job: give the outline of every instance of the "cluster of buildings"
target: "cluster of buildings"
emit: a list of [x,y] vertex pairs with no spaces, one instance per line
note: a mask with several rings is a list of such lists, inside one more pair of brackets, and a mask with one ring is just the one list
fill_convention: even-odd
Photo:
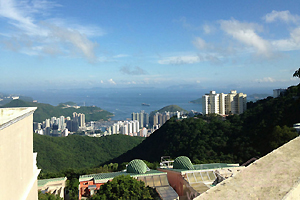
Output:
[[134,111],[131,115],[132,119],[131,121],[118,121],[109,126],[107,126],[105,131],[103,135],[122,134],[126,135],[135,136],[147,137],[151,134],[156,130],[160,128],[164,123],[172,117],[175,116],[179,119],[179,118],[184,117],[181,112],[178,111],[174,112],[168,112],[160,113],[158,112],[153,115],[153,120],[151,123],[150,118],[148,113],[145,113],[143,110],[139,113],[134,113]]
[[85,121],[85,114],[79,113],[74,112],[72,118],[63,116],[58,117],[52,117],[49,119],[47,119],[41,123],[33,122],[33,128],[34,132],[43,135],[56,136],[65,137],[72,133],[79,131],[84,131],[88,136],[97,137],[116,134],[121,134],[125,135],[147,137],[162,126],[169,119],[174,116],[178,118],[184,117],[183,114],[186,114],[178,111],[174,112],[155,113],[151,122],[150,119],[149,114],[142,110],[140,113],[132,113],[131,116],[132,120],[128,121],[118,121],[96,122],[92,121],[87,123]]
[[85,114],[73,112],[72,120],[71,117],[60,116],[59,118],[55,117],[51,117],[51,119],[47,119],[41,123],[34,122],[33,125],[34,132],[40,134],[40,135],[59,136],[65,137],[68,136],[69,132],[77,132],[80,128],[84,128],[86,126],[85,123]]
[[104,133],[104,135],[121,134],[125,135],[136,136],[147,137],[148,135],[148,129],[144,127],[141,128],[138,120],[135,120],[131,121],[118,121],[111,126],[110,125]]
[[210,93],[208,94],[203,95],[202,100],[202,110],[203,114],[215,114],[224,115],[235,114],[239,114],[243,113],[246,109],[247,99],[247,95],[242,93],[237,93],[236,90],[231,90],[229,94],[219,93],[214,92],[216,91],[210,91]]
[[158,129],[172,117],[175,116],[176,116],[178,120],[179,119],[185,116],[182,114],[186,114],[178,111],[174,112],[170,112],[166,111],[164,113],[160,113],[158,112],[154,114],[153,119],[153,127],[155,130]]

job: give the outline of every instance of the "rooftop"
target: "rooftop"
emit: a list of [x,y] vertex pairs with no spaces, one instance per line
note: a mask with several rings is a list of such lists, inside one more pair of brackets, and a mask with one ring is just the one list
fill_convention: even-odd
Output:
[[85,181],[89,180],[94,179],[95,183],[102,183],[107,182],[107,181],[112,179],[117,176],[122,175],[129,175],[132,177],[152,176],[155,175],[165,174],[167,173],[155,170],[149,170],[151,171],[146,171],[146,172],[142,174],[134,173],[129,173],[125,171],[116,172],[106,173],[91,174],[87,175],[83,175],[79,177],[79,181]]
[[15,108],[0,108],[0,130],[4,128],[8,125],[12,124],[28,116],[34,112],[37,108],[35,107],[19,107]]
[[[225,180],[219,184],[196,198],[197,200],[208,199],[284,199],[288,199],[298,191],[294,189],[299,186],[300,171],[298,167],[300,164],[299,154],[300,148],[300,137],[299,137],[289,142],[256,161],[234,176]],[[295,199],[299,199],[298,195]]]
[[60,177],[58,178],[44,179],[42,179],[38,180],[38,187],[40,187],[44,186],[49,183],[52,182],[60,181],[64,181],[68,179],[65,177]]
[[181,173],[183,174],[188,172],[204,170],[210,170],[226,168],[239,167],[240,167],[239,164],[235,164],[219,163],[211,163],[209,164],[203,164],[193,165],[194,167],[194,169],[181,169],[165,168],[165,169]]

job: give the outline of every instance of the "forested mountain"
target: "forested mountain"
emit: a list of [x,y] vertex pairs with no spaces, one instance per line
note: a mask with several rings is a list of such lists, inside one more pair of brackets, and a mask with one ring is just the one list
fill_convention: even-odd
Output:
[[291,128],[294,123],[300,122],[300,86],[291,86],[283,96],[276,98],[269,97],[263,100],[248,103],[248,110],[240,115],[234,115],[228,116],[225,120],[218,116],[209,116],[179,120],[172,118],[158,130],[136,147],[117,158],[110,161],[120,163],[129,161],[135,158],[143,159],[152,162],[159,161],[161,156],[169,155],[174,158],[181,155],[188,156],[195,163],[222,162],[235,162],[242,163],[253,157],[261,157],[299,135]]
[[4,105],[3,107],[37,107],[37,110],[34,112],[33,117],[34,122],[41,122],[48,118],[50,118],[54,116],[57,117],[63,116],[67,117],[68,116],[72,117],[73,112],[82,113],[86,115],[85,117],[87,122],[90,121],[96,121],[101,119],[106,120],[111,117],[113,116],[113,114],[98,107],[88,106],[89,107],[85,106],[79,108],[75,108],[71,107],[65,108],[62,103],[58,106],[53,106],[49,104],[39,103],[30,102],[26,102],[21,100],[14,100],[9,103]]
[[56,172],[64,170],[71,168],[75,169],[79,169],[99,166],[111,159],[112,159],[126,152],[134,147],[140,143],[145,138],[139,137],[134,137],[123,135],[114,135],[97,138],[89,137],[85,136],[71,135],[67,137],[55,137],[45,136],[34,134],[33,141],[33,148],[34,152],[38,152],[37,161],[38,168],[45,172]]

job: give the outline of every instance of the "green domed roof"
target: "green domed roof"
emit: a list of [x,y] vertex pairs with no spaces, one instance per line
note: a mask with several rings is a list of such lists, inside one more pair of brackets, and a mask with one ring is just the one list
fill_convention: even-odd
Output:
[[189,158],[185,156],[181,156],[177,157],[174,161],[173,166],[174,169],[181,169],[194,170],[194,167]]
[[139,159],[134,159],[136,160],[133,160],[130,162],[129,163],[127,166],[127,173],[131,173],[142,174],[146,172],[147,170],[147,166],[143,161]]

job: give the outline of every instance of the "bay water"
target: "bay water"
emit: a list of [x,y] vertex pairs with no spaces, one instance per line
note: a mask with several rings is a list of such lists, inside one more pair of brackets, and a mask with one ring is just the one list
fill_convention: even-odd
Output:
[[[62,103],[69,101],[75,102],[78,106],[96,106],[113,113],[115,115],[111,120],[125,120],[131,118],[131,112],[139,112],[143,110],[147,113],[157,110],[169,105],[176,105],[188,111],[192,110],[202,112],[202,108],[201,104],[188,103],[191,101],[202,97],[204,91],[194,90],[175,90],[147,88],[146,89],[140,88],[128,89],[116,88],[118,89],[98,88],[92,89],[53,90],[37,91],[32,91],[26,94],[36,100],[40,103],[47,103],[55,106]],[[150,106],[141,105],[144,103]]]

